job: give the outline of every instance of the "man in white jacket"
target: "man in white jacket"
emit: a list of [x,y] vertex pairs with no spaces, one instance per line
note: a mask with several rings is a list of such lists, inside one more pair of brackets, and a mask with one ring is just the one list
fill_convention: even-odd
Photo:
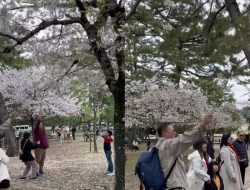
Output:
[[6,163],[10,162],[9,161],[9,157],[6,154],[6,149],[2,148],[0,148],[0,190],[4,189],[8,189],[6,188],[10,187],[10,178],[7,166],[6,167]]

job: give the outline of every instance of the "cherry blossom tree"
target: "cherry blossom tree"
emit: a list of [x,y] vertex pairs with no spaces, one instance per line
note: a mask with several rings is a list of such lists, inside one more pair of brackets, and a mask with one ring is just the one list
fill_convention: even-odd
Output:
[[29,56],[39,63],[62,63],[67,64],[76,59],[84,57],[84,54],[93,54],[98,61],[105,76],[105,81],[114,98],[114,111],[115,109],[114,122],[115,146],[116,180],[115,189],[124,189],[125,185],[125,145],[124,141],[125,135],[125,124],[124,120],[125,106],[125,80],[124,65],[125,61],[124,44],[124,34],[122,30],[122,26],[125,20],[124,0],[117,1],[113,0],[98,1],[94,0],[92,1],[72,0],[68,1],[64,0],[54,1],[47,0],[43,1],[37,1],[7,0],[0,3],[1,14],[1,20],[0,35],[10,39],[14,42],[5,47],[3,53],[8,53],[21,46],[26,51],[26,55]]
[[27,117],[31,118],[38,117],[49,117],[57,115],[60,116],[66,116],[74,114],[79,114],[81,111],[81,105],[78,99],[74,97],[70,94],[69,81],[66,80],[56,81],[54,76],[45,67],[30,67],[23,70],[9,69],[4,70],[4,72],[0,73],[0,82],[1,80],[0,91],[3,93],[4,101],[9,113],[16,116],[20,117]]
[[160,83],[156,78],[152,78],[143,82],[139,81],[134,81],[127,85],[126,110],[126,127],[132,127],[133,125],[141,127],[151,127],[156,125],[160,121],[169,121],[182,128],[193,126],[207,113],[213,113],[214,117],[214,121],[213,125],[217,128],[222,127],[230,127],[239,125],[239,121],[242,121],[242,116],[238,114],[235,105],[226,103],[219,107],[216,107],[208,104],[207,99],[199,90],[187,85],[181,85],[183,86],[178,88],[166,80],[164,85],[162,80]]

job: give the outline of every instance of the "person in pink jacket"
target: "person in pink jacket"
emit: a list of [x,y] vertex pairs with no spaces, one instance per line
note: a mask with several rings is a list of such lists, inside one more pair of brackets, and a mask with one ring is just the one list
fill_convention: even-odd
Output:
[[39,142],[40,140],[40,145],[39,143],[38,148],[35,149],[35,157],[37,164],[38,162],[39,167],[39,171],[37,175],[38,176],[42,176],[44,175],[44,171],[43,170],[44,164],[46,157],[46,150],[49,146],[48,138],[46,134],[44,126],[41,120],[38,120],[34,129],[34,140],[35,142]]

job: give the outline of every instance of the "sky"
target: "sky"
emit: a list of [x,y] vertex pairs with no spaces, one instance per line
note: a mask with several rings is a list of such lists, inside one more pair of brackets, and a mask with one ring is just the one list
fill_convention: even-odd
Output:
[[[237,84],[237,82],[235,81],[230,81],[230,85],[231,84],[234,86],[231,89],[232,93],[233,92],[235,100],[236,98],[237,107],[240,108],[244,107],[248,104],[247,103],[249,104],[249,101],[248,100],[250,96],[250,92],[247,88],[242,85]],[[248,86],[250,90],[250,85],[248,85]]]

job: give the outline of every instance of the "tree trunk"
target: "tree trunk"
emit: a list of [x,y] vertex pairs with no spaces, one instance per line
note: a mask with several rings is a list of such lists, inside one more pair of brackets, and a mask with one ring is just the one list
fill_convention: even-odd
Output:
[[177,63],[175,67],[175,69],[172,77],[172,81],[176,86],[176,88],[179,88],[179,86],[181,78],[181,74],[183,69],[181,65],[179,64],[181,63]]
[[233,24],[236,30],[238,36],[240,40],[240,45],[247,59],[249,66],[250,64],[250,45],[249,41],[246,40],[249,38],[244,38],[244,36],[246,36],[250,34],[250,27],[248,19],[243,17],[241,13],[237,3],[236,0],[225,0],[230,17]]
[[6,152],[8,156],[13,156],[17,155],[17,152],[18,148],[14,130],[11,126],[11,120],[7,121],[8,119],[8,115],[6,107],[5,108],[3,97],[1,93],[0,94],[0,140],[5,140],[8,146],[7,152]]
[[98,152],[97,148],[96,135],[96,127],[97,121],[96,123],[97,117],[97,108],[94,107],[94,118],[93,125],[94,139],[94,152],[97,153]]
[[125,160],[126,162],[125,153],[125,123],[124,119],[125,113],[125,74],[122,70],[119,74],[118,83],[117,81],[115,92],[113,93],[115,105],[114,106],[114,137],[115,157],[115,178],[116,176],[115,190],[121,190],[125,189]]
[[4,123],[6,120],[7,122],[8,116],[7,110],[5,106],[3,97],[1,93],[0,94],[0,125]]
[[132,148],[132,143],[136,136],[137,131],[137,127],[133,125],[131,129],[130,130],[128,137],[128,146],[131,150]]

